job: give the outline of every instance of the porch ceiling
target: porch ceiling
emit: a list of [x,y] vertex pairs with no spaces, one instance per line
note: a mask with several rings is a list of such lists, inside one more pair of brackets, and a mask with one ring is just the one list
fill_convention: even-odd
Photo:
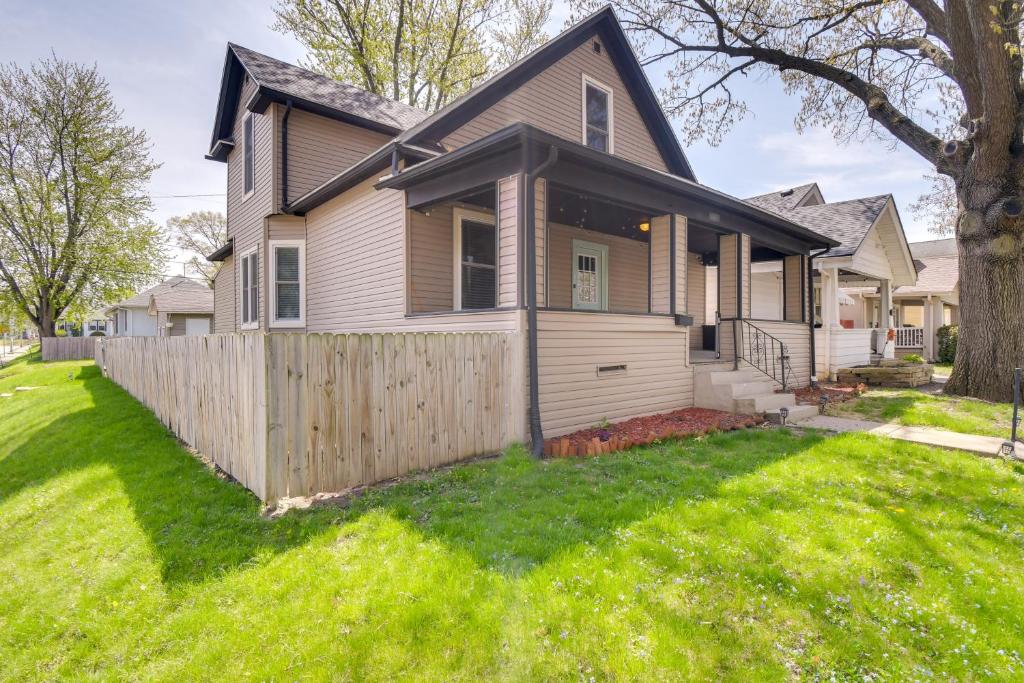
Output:
[[652,212],[683,214],[691,220],[721,227],[724,231],[748,233],[760,243],[785,253],[806,253],[812,249],[836,246],[838,242],[813,232],[793,222],[713,189],[673,175],[651,169],[565,139],[523,123],[517,123],[449,153],[415,165],[394,176],[382,179],[376,187],[405,189],[410,208],[444,199],[467,190],[473,186],[531,168],[554,153],[553,163],[542,173],[549,181],[612,201],[652,208]]
[[638,208],[609,202],[553,184],[549,188],[547,207],[547,219],[551,222],[563,224],[603,233],[620,236],[643,242],[649,242],[649,232],[640,231],[639,225],[652,219],[651,213]]

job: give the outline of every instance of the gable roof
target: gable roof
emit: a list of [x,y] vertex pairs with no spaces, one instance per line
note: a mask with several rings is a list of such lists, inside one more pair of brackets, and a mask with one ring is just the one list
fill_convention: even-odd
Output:
[[918,270],[917,283],[913,285],[899,287],[894,290],[892,294],[900,296],[953,293],[959,285],[959,259],[957,255],[951,256],[937,256],[925,257],[916,259]]
[[945,239],[933,240],[911,243],[909,245],[912,255],[916,258],[934,257],[943,256],[958,256],[958,249],[955,238],[947,238]]
[[237,109],[243,74],[248,74],[258,88],[249,102],[241,103],[249,110],[262,114],[271,102],[292,102],[295,107],[393,136],[417,123],[428,115],[425,111],[369,92],[365,90],[276,59],[236,44],[228,43],[210,151],[208,158],[223,161],[230,145],[224,142],[230,138]]
[[116,308],[149,308],[153,305],[156,310],[167,312],[194,312],[198,313],[213,312],[213,290],[204,284],[188,277],[174,276],[153,287],[110,306],[104,311],[108,312]]
[[398,137],[400,142],[427,144],[435,143],[483,111],[582,44],[595,34],[599,35],[651,134],[670,172],[688,180],[695,180],[695,176],[650,83],[631,46],[610,4],[571,27],[494,76],[468,91],[448,105],[409,128]]
[[817,191],[820,197],[820,191],[814,182],[756,196],[744,200],[773,211],[785,211],[797,208],[804,202],[813,191]]

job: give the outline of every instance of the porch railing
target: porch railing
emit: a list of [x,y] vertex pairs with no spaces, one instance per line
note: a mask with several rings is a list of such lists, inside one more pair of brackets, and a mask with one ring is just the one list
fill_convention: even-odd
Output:
[[733,319],[734,343],[737,354],[737,361],[742,360],[780,385],[785,392],[792,373],[792,369],[787,345],[778,338],[770,334],[747,319]]
[[896,348],[923,348],[924,344],[924,332],[923,328],[912,328],[902,327],[895,329],[896,336],[895,341]]

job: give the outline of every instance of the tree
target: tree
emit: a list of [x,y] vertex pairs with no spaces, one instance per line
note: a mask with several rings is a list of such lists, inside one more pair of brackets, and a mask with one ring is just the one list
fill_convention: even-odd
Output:
[[[738,75],[778,76],[787,92],[802,96],[796,126],[826,125],[841,139],[874,137],[908,146],[954,184],[958,209],[955,229],[960,257],[961,308],[960,346],[946,391],[997,400],[1010,398],[1013,368],[1024,361],[1024,166],[1024,93],[1020,39],[1021,10],[1018,2],[978,0],[616,0],[619,15],[647,63],[665,62],[669,84],[663,91],[667,111],[682,118],[691,139],[702,136],[715,144],[748,109],[729,86]],[[593,9],[594,0],[572,0],[576,11]]]
[[275,9],[277,30],[294,35],[309,51],[304,66],[330,77],[357,85],[370,92],[431,111],[438,109],[497,70],[513,62],[547,40],[542,28],[550,13],[551,0],[357,0],[281,0]]
[[930,231],[941,237],[948,237],[954,234],[956,224],[960,210],[954,185],[951,177],[935,173],[926,176],[931,182],[931,187],[929,191],[919,197],[910,207],[915,216],[928,222]]
[[221,213],[210,211],[196,211],[183,216],[178,216],[168,219],[167,226],[179,247],[194,254],[187,263],[191,269],[205,279],[208,285],[212,288],[221,264],[208,262],[204,257],[225,244],[227,240],[227,229],[225,216]]
[[0,66],[0,281],[12,299],[38,329],[40,336],[55,336],[55,322],[69,306],[87,307],[120,296],[158,277],[164,263],[157,227],[146,218],[151,205],[145,191],[156,165],[150,161],[146,133],[122,124],[106,81],[93,68],[53,58],[32,65],[27,71],[15,65]]

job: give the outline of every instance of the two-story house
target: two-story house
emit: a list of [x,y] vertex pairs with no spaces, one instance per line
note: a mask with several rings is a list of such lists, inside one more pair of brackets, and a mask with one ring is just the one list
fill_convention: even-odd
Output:
[[[227,163],[229,242],[209,258],[224,261],[215,286],[215,331],[314,332],[512,330],[524,335],[522,380],[529,399],[523,437],[553,436],[595,423],[697,405],[761,411],[792,404],[792,397],[774,390],[808,383],[813,373],[811,252],[838,244],[786,218],[699,184],[612,10],[604,8],[439,111],[431,115],[232,44],[228,47],[209,158]],[[750,320],[751,263],[765,260],[783,261],[786,299],[778,320]],[[704,312],[705,288],[716,287],[718,306],[713,319]]]

